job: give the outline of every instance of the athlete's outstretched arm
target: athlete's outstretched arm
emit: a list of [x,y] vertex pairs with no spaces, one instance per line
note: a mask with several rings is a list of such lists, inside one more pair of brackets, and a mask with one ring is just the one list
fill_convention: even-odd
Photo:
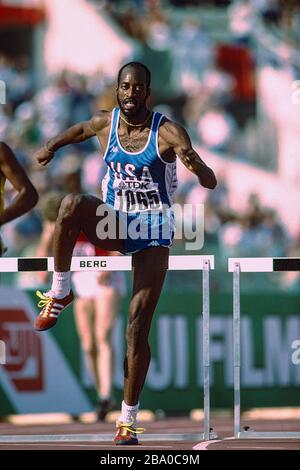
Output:
[[30,181],[21,165],[19,163],[9,146],[2,142],[0,142],[0,171],[12,185],[16,190],[18,194],[16,196],[12,201],[0,214],[0,226],[24,214],[34,207],[38,200],[38,194]]
[[56,151],[60,148],[66,145],[80,143],[96,135],[107,123],[108,115],[108,111],[100,111],[87,121],[83,121],[72,126],[65,131],[52,138],[40,149],[35,153],[35,157],[40,164],[44,166],[48,164],[52,159]]
[[197,176],[201,185],[210,189],[214,189],[217,183],[215,175],[212,169],[208,167],[193,148],[189,136],[184,128],[168,120],[164,125],[166,132],[167,141],[171,143],[173,150],[187,168]]

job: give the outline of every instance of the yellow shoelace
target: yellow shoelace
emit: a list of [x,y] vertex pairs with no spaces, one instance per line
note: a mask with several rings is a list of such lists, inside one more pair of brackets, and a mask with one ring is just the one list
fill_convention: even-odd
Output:
[[134,422],[134,421],[133,417],[130,423],[126,423],[118,422],[117,425],[118,427],[123,429],[129,432],[135,433],[136,434],[140,434],[146,431],[146,429],[141,427],[136,429],[132,427]]
[[[36,294],[41,300],[38,301],[37,306],[40,308],[46,307],[50,307],[50,303],[54,300],[50,297],[48,297],[43,294],[39,291],[36,291]],[[48,314],[48,308],[46,308],[45,312],[41,315],[43,316],[47,316]]]

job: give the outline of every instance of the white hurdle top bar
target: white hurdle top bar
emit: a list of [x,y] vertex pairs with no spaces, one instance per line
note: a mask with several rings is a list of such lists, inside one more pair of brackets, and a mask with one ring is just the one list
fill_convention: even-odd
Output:
[[262,257],[252,258],[228,258],[228,272],[234,272],[236,264],[238,264],[241,272],[262,272],[285,271],[300,271],[300,258],[286,257],[277,258],[265,257],[267,258]]
[[[72,257],[71,271],[131,271],[132,267],[132,256],[110,256],[106,257]],[[30,272],[37,271],[54,271],[54,260],[52,257],[48,258],[22,258],[9,257],[5,258],[0,258],[0,272],[22,272],[26,271]],[[169,270],[203,270],[205,261],[209,261],[209,269],[214,270],[214,255],[174,255],[169,257]]]

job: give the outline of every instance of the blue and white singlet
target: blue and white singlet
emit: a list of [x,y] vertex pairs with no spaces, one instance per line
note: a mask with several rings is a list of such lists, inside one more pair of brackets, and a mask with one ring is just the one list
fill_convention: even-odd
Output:
[[118,129],[120,109],[116,108],[112,111],[111,125],[108,143],[104,158],[108,166],[108,170],[102,182],[102,189],[104,202],[114,208],[118,218],[126,227],[124,237],[126,253],[134,253],[151,246],[171,246],[174,235],[174,215],[171,208],[173,201],[173,194],[177,187],[176,161],[171,163],[165,162],[159,154],[158,145],[158,131],[163,115],[157,112],[153,112],[149,136],[145,147],[137,152],[128,152],[121,145],[118,135]]

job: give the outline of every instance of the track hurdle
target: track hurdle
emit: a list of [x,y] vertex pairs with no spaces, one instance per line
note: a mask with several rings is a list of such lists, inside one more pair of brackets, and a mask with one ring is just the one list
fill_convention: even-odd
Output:
[[283,432],[279,431],[273,432],[260,432],[249,430],[241,430],[241,400],[240,383],[241,353],[240,306],[240,274],[243,272],[265,272],[300,271],[300,258],[228,258],[228,271],[233,273],[233,353],[234,375],[234,434],[235,438],[252,439],[263,438],[300,438],[300,432]]
[[[165,441],[208,440],[217,438],[210,426],[210,354],[209,347],[210,343],[209,332],[210,308],[210,289],[209,278],[210,270],[214,270],[214,256],[210,255],[183,255],[169,256],[169,270],[194,270],[202,271],[202,304],[203,326],[203,365],[204,399],[204,432],[199,434],[183,433],[185,434],[154,434],[142,436],[140,441]],[[132,260],[131,256],[121,256],[113,257],[72,257],[71,271],[131,271],[132,267]],[[18,435],[0,436],[0,443],[32,443],[57,442],[102,441],[106,442],[112,440],[114,436],[107,433],[103,434],[59,435]],[[0,258],[0,272],[48,271],[51,272],[54,270],[54,258],[7,258]]]

